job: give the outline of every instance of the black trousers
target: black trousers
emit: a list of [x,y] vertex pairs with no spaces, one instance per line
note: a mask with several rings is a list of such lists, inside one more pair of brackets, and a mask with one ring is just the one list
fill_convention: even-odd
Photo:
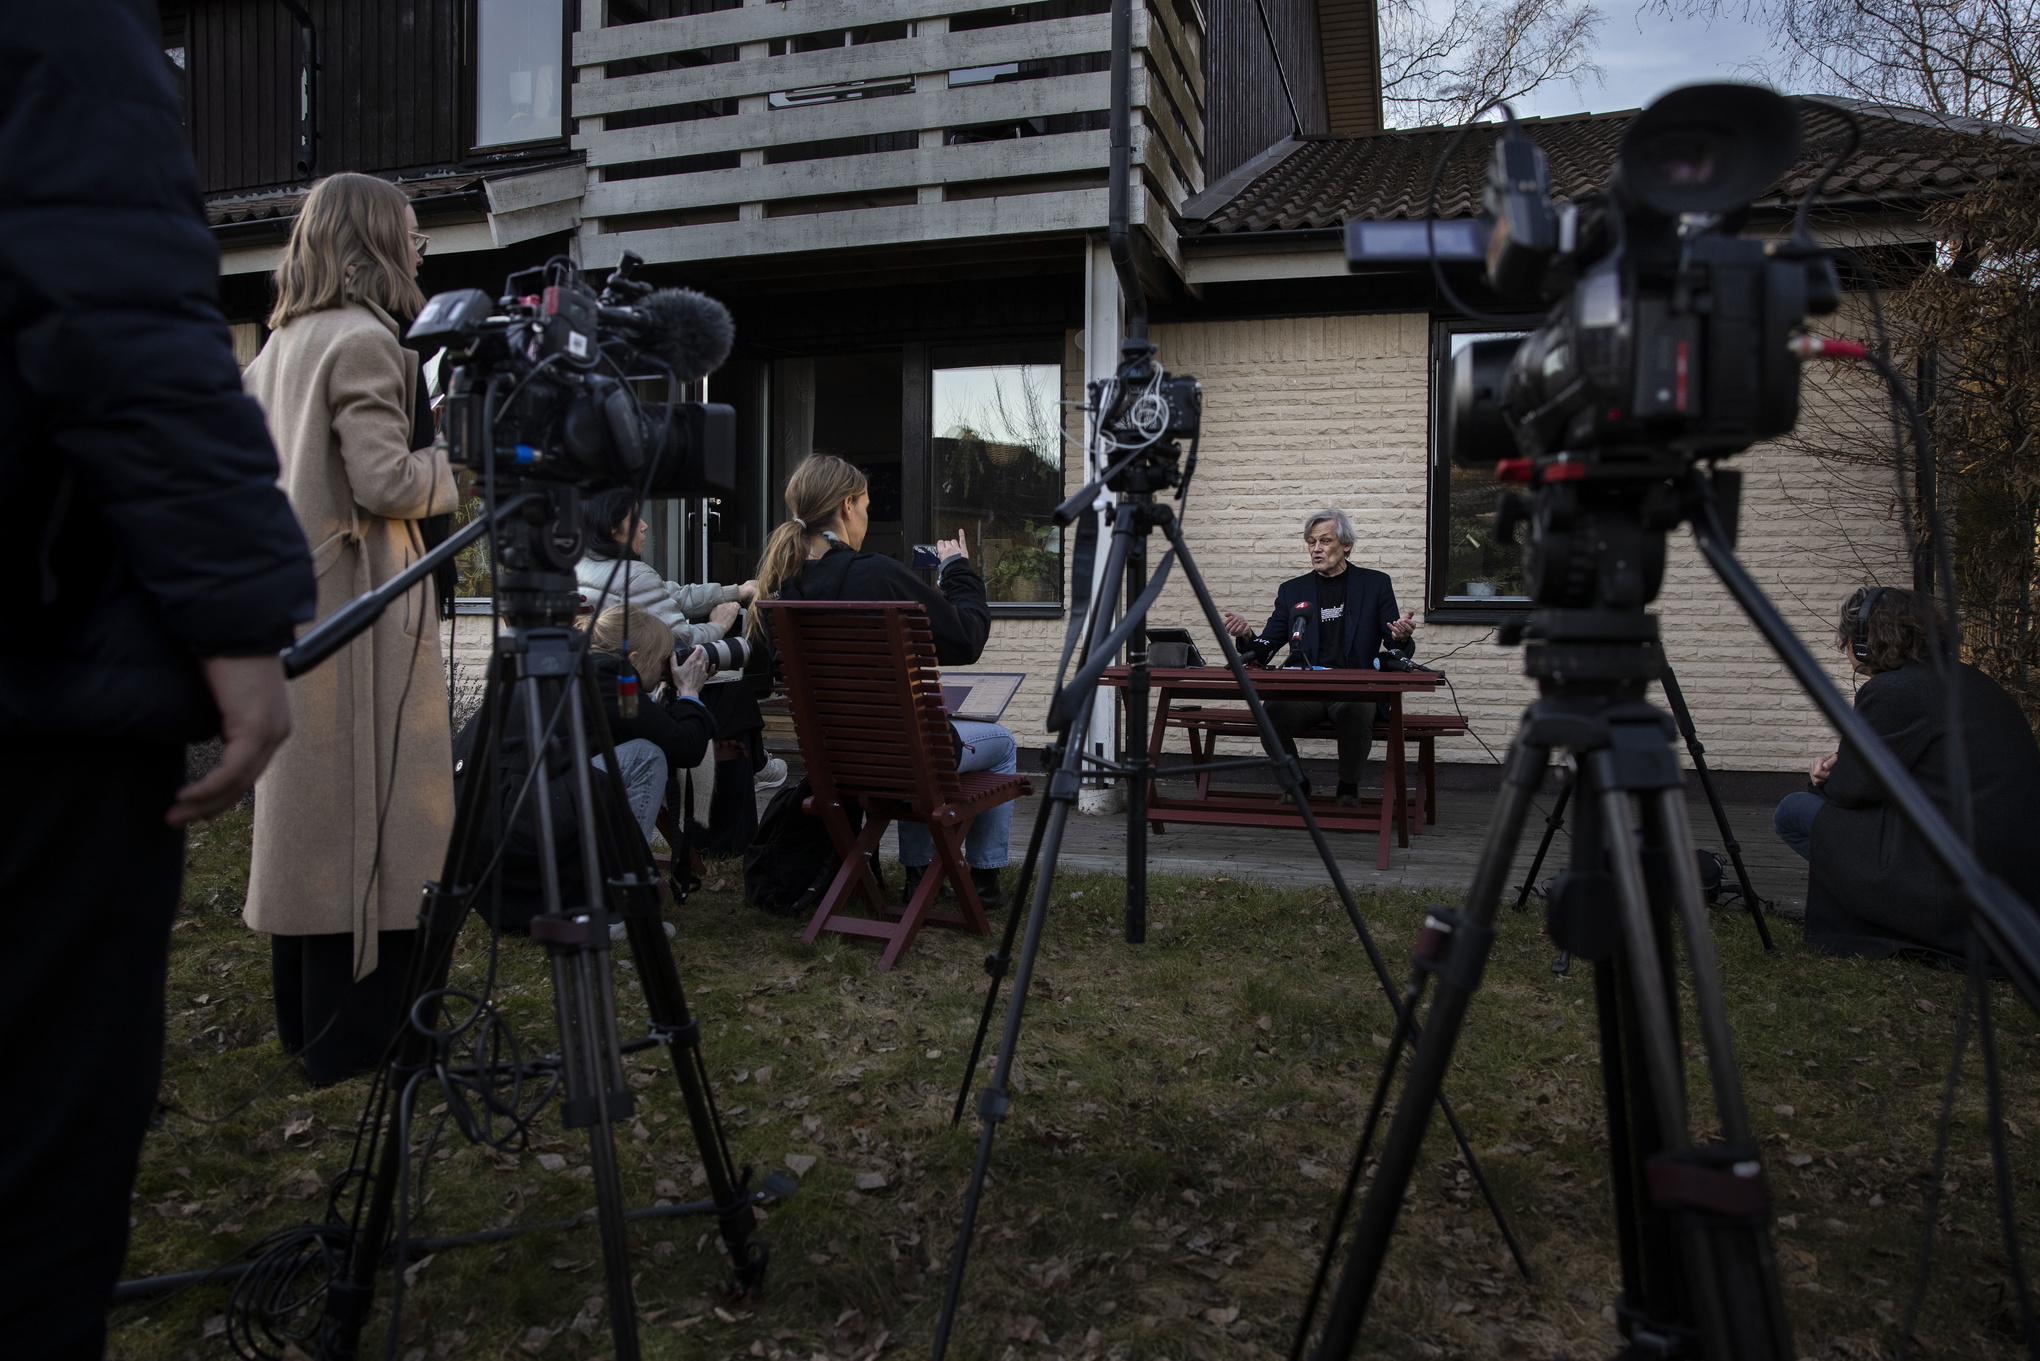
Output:
[[8,1115],[0,1127],[0,1351],[14,1361],[100,1361],[105,1341],[105,1312],[123,1263],[138,1153],[158,1094],[165,1030],[165,975],[169,933],[181,887],[184,837],[163,820],[185,768],[181,744],[68,741],[57,743],[10,741],[0,748],[0,1090],[7,1092]]
[[1286,751],[1293,755],[1297,753],[1296,734],[1327,719],[1334,728],[1337,737],[1338,775],[1339,782],[1358,785],[1370,751],[1377,706],[1372,702],[1344,702],[1296,701],[1267,701],[1265,707]]
[[273,989],[279,1036],[285,1052],[303,1057],[309,1080],[316,1086],[330,1085],[379,1067],[388,1043],[403,1022],[406,987],[417,940],[417,931],[380,931],[378,968],[358,981],[353,978],[353,939],[351,933],[272,936]]

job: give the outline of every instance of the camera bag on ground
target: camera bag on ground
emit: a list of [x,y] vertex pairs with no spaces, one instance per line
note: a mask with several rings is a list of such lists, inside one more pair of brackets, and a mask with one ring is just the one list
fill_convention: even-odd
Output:
[[[814,792],[805,778],[784,787],[772,798],[760,820],[756,836],[744,853],[745,898],[749,904],[778,917],[796,918],[811,913],[842,863],[821,819],[804,811],[802,805]],[[853,832],[861,829],[862,809],[845,809]],[[883,890],[884,882],[876,853],[871,856],[871,870]]]

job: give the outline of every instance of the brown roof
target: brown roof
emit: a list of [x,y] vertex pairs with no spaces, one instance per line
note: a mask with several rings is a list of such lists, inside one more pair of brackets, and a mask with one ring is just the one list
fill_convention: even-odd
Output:
[[[215,227],[295,218],[311,186],[307,184],[258,193],[216,197],[207,201],[205,207],[208,224]],[[396,181],[397,187],[415,202],[459,195],[482,189],[487,177],[470,174],[455,174]]]
[[[1430,126],[1348,138],[1302,140],[1231,193],[1203,194],[1186,203],[1186,235],[1337,227],[1350,220],[1426,217],[1426,196],[1438,157],[1459,128]],[[2015,166],[2040,159],[2040,133],[1835,99],[1854,107],[1863,125],[1862,143],[1833,176],[1821,197],[1825,203],[1915,201],[1973,188]],[[1624,132],[1639,110],[1520,121],[1548,156],[1555,197],[1570,200],[1602,187]],[[1442,178],[1434,214],[1441,217],[1471,216],[1481,212],[1481,188],[1500,122],[1468,126]],[[1843,117],[1810,107],[1804,115],[1802,157],[1760,203],[1794,203],[1848,136]]]

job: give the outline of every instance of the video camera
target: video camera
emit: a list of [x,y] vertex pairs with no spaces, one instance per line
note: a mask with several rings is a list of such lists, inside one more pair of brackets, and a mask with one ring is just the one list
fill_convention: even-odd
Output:
[[[703,378],[721,365],[733,344],[733,324],[723,305],[691,290],[659,289],[632,276],[641,259],[627,252],[599,294],[564,256],[508,277],[503,297],[493,302],[478,288],[432,296],[403,341],[425,355],[444,347],[456,366],[442,412],[451,461],[475,468],[594,489],[628,487],[649,498],[724,495],[735,492],[734,412],[728,405],[677,400],[677,387]],[[668,401],[644,400],[638,387],[665,378]]]
[[[1809,240],[1739,239],[1752,200],[1790,168],[1799,150],[1799,119],[1793,102],[1761,87],[1721,84],[1675,89],[1638,116],[1624,135],[1607,190],[1575,204],[1553,206],[1546,154],[1512,123],[1497,142],[1484,191],[1485,222],[1351,223],[1347,252],[1351,265],[1410,258],[1485,259],[1488,282],[1505,300],[1553,300],[1544,324],[1525,338],[1478,341],[1459,352],[1450,375],[1444,443],[1461,466],[1491,467],[1510,459],[1578,461],[1668,450],[1701,456],[1733,454],[1793,428],[1799,408],[1799,358],[1793,336],[1809,315],[1830,313],[1839,305],[1840,285],[1832,261]],[[1527,464],[1504,471],[1505,480],[1532,480]]]
[[[1512,541],[1517,523],[1532,526],[1525,554],[1526,590],[1541,605],[1635,607],[1656,598],[1664,567],[1664,533],[1683,518],[1677,484],[1695,459],[1729,456],[1793,428],[1799,411],[1800,360],[1820,345],[1798,333],[1808,316],[1835,311],[1841,295],[1834,264],[1801,228],[1785,241],[1739,238],[1753,199],[1786,172],[1799,154],[1799,117],[1794,102],[1760,87],[1719,83],[1675,89],[1639,115],[1625,132],[1607,189],[1576,204],[1553,205],[1546,154],[1511,122],[1497,142],[1485,184],[1483,221],[1349,223],[1349,265],[1429,258],[1443,281],[1441,261],[1484,259],[1489,285],[1506,300],[1553,300],[1543,325],[1522,338],[1475,341],[1459,353],[1447,378],[1443,443],[1454,461],[1539,490],[1534,500],[1504,491],[1494,523],[1497,541]],[[1739,477],[1716,469],[1711,482],[1732,527]]]

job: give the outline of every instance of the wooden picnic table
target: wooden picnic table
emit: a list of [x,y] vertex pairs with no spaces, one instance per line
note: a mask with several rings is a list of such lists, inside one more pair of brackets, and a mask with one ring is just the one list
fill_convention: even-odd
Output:
[[[1403,696],[1434,691],[1444,682],[1443,674],[1435,671],[1385,672],[1369,669],[1253,670],[1252,683],[1263,702],[1291,700],[1373,702],[1380,706],[1376,720],[1387,724],[1383,792],[1406,790]],[[1166,797],[1151,778],[1148,790],[1149,821],[1157,834],[1170,822],[1303,829],[1302,814],[1272,792],[1212,789],[1208,778],[1200,778],[1198,794],[1190,798]],[[1224,667],[1150,669],[1151,698],[1154,708],[1149,749],[1150,767],[1159,770],[1165,738],[1175,715],[1178,727],[1191,709],[1214,704],[1244,706],[1243,691]],[[1354,807],[1339,806],[1332,795],[1314,793],[1309,804],[1320,826],[1327,831],[1377,833],[1377,869],[1389,868],[1391,829],[1399,846],[1409,845],[1411,806],[1408,797],[1364,798]],[[1112,667],[1103,672],[1102,685],[1123,690],[1129,681],[1127,667]]]

